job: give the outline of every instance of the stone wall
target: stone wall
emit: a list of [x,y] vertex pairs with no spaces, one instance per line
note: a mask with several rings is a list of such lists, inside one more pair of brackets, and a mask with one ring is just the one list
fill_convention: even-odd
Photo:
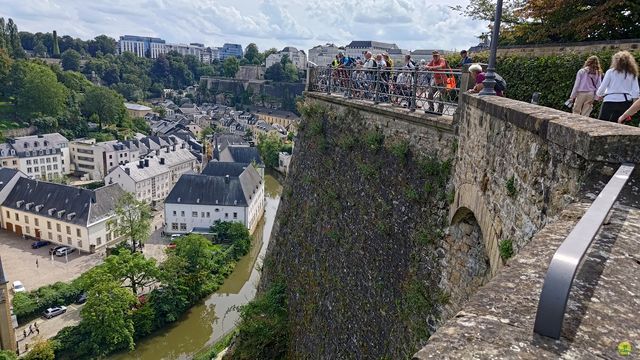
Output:
[[11,129],[2,130],[2,135],[5,137],[19,137],[32,135],[36,133],[38,129],[34,126],[30,126],[30,127],[23,128]]
[[640,39],[629,39],[627,40],[599,41],[572,43],[545,44],[535,45],[503,46],[498,48],[497,56],[518,55],[534,56],[555,55],[566,53],[591,53],[604,50],[635,50],[640,48]]
[[579,197],[581,187],[599,173],[611,174],[616,165],[625,161],[639,161],[640,154],[637,150],[640,145],[640,129],[631,127],[608,123],[539,106],[499,97],[482,97],[464,94],[456,117],[459,130],[458,149],[454,180],[456,194],[449,218],[455,223],[456,212],[469,208],[474,214],[482,230],[494,274],[500,265],[497,249],[499,241],[507,239],[512,240],[516,251],[528,242],[532,236],[568,205]]

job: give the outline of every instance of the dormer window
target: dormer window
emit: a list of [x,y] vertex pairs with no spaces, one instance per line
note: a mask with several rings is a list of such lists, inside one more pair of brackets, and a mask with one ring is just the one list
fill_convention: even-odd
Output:
[[16,202],[16,205],[19,209],[25,202],[24,200],[20,200]]
[[45,139],[44,144],[45,147],[48,146],[48,143]]
[[51,217],[53,214],[56,210],[56,208],[51,208],[48,210],[48,213]]
[[40,204],[41,205],[37,205],[35,208],[35,211],[38,212],[42,209],[44,205]]
[[67,218],[68,220],[72,220],[76,215],[76,213],[74,212],[67,214]]
[[31,203],[27,203],[25,207],[27,209],[25,210],[30,210],[31,208],[34,204],[33,202],[29,202]]
[[36,141],[35,143],[34,141],[34,147],[38,147],[39,145],[40,144]]
[[24,147],[25,149],[28,148],[28,143],[24,143]]
[[65,214],[65,210],[61,210],[57,212],[57,217],[59,218],[63,218],[61,217]]

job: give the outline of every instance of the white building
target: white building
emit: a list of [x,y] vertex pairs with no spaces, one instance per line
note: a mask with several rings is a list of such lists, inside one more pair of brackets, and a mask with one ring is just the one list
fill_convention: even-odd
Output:
[[118,44],[119,53],[130,52],[140,57],[149,57],[153,59],[157,58],[161,54],[166,53],[165,45],[165,40],[159,38],[125,35],[120,37]]
[[122,165],[116,166],[105,178],[105,184],[118,184],[126,191],[135,194],[137,199],[146,202],[153,203],[164,199],[169,193],[182,174],[189,172],[195,172],[197,168],[197,158],[187,149],[182,147],[174,150],[168,148],[165,150],[157,150],[152,156]]
[[191,55],[196,56],[201,61],[201,56],[205,49],[202,44],[166,44],[165,47],[166,52],[175,51],[179,53],[184,56],[185,55]]
[[330,64],[338,53],[338,52],[343,51],[338,47],[336,45],[328,43],[324,45],[319,45],[314,47],[308,51],[308,61],[313,63],[319,66],[326,66]]
[[374,54],[393,51],[400,48],[397,45],[392,43],[386,43],[375,41],[353,41],[345,47],[345,55],[354,58],[360,58],[364,59],[364,52],[368,51]]
[[277,53],[272,54],[267,57],[265,61],[266,68],[268,68],[274,64],[279,63],[284,55],[288,55],[289,58],[296,68],[301,70],[306,68],[307,61],[307,57],[304,51],[291,46],[287,46],[281,51]]
[[84,251],[91,252],[110,243],[117,241],[114,231],[115,207],[118,200],[124,193],[122,189],[116,185],[107,186],[94,190],[88,190],[21,177],[17,181],[0,207],[2,214],[2,227],[8,231],[38,239],[47,240],[60,245],[69,245]]
[[31,178],[49,180],[63,177],[71,172],[69,147],[67,139],[58,133],[50,133],[52,134],[37,135],[13,138],[7,139],[7,143],[0,145],[0,161],[5,162],[11,162],[7,166],[21,171]]
[[183,175],[173,189],[165,201],[165,232],[170,233],[206,232],[217,221],[230,221],[242,223],[252,232],[256,227],[264,212],[265,201],[264,196],[264,183],[263,179],[253,165],[237,163],[223,163],[212,161],[206,166],[207,174],[195,175]]

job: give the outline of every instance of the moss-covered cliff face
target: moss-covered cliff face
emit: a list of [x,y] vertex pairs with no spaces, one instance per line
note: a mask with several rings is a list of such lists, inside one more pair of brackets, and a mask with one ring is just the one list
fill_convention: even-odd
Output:
[[303,119],[291,172],[287,180],[270,248],[264,265],[263,288],[278,278],[286,283],[289,312],[288,358],[406,358],[411,356],[428,337],[440,316],[441,305],[448,301],[448,293],[439,288],[440,276],[437,251],[443,240],[450,195],[447,190],[452,164],[450,159],[416,157],[405,139],[385,136],[380,129],[371,128],[358,112],[349,110],[342,112],[319,104],[307,103],[300,106]]

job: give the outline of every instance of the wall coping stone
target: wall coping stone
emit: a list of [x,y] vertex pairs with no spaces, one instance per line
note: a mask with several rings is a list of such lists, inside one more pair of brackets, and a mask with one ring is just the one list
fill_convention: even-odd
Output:
[[355,99],[348,99],[340,95],[329,95],[325,93],[313,92],[304,92],[304,96],[344,106],[347,106],[358,110],[370,112],[396,119],[423,126],[435,128],[444,132],[454,133],[454,124],[453,117],[445,115],[441,116],[431,114],[427,114],[419,110],[412,112],[407,108],[394,107],[388,104],[374,104],[370,101]]
[[539,136],[543,139],[575,153],[590,161],[600,161],[612,163],[631,162],[635,163],[640,162],[640,128],[590,118],[546,107],[497,96],[480,96],[476,94],[462,93],[461,107],[467,104],[523,129],[527,130]]

